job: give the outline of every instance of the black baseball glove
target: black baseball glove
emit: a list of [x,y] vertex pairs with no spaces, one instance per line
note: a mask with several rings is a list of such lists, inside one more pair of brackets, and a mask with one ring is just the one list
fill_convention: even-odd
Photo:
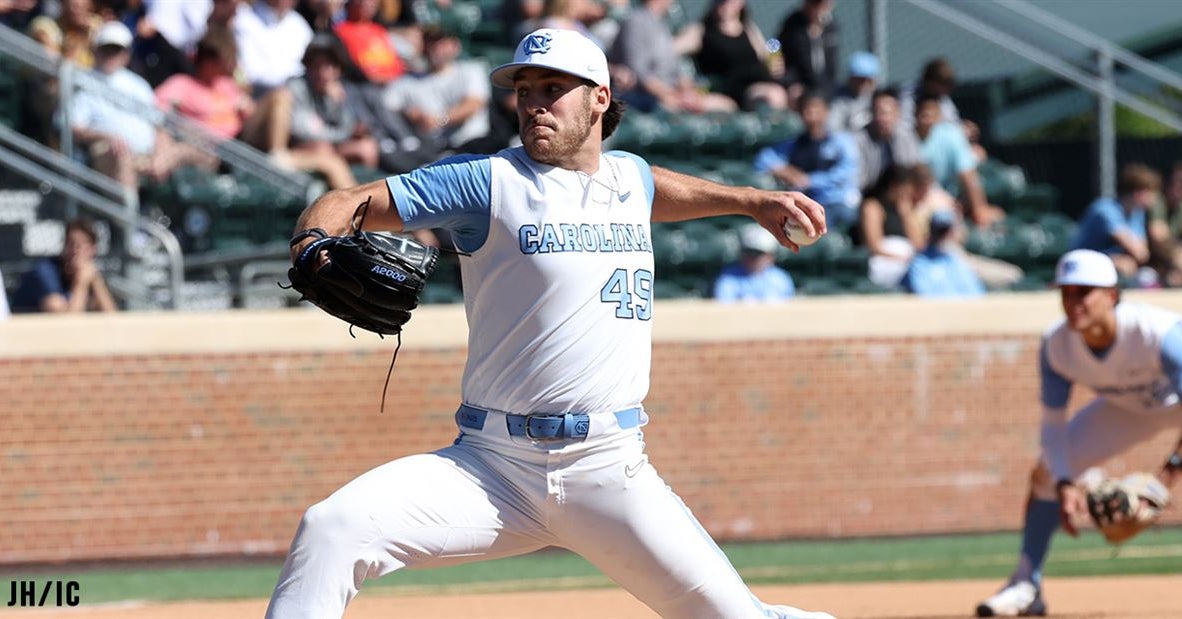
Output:
[[[409,320],[428,278],[437,266],[438,250],[404,237],[386,233],[357,231],[348,236],[330,236],[322,229],[315,228],[298,232],[291,241],[292,246],[310,237],[318,237],[306,246],[295,259],[288,273],[291,285],[306,300],[328,313],[354,326],[383,335],[398,334]],[[320,251],[327,252],[328,262],[322,267],[318,267]]]

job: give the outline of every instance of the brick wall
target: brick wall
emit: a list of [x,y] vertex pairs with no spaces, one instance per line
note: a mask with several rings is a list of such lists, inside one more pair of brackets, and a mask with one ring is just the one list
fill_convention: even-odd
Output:
[[[338,324],[313,312],[129,315],[73,318],[17,317],[0,327],[0,564],[114,558],[284,553],[303,509],[358,474],[389,459],[446,445],[456,435],[453,421],[464,354],[464,325],[459,308],[423,308],[416,316],[397,361],[386,412],[378,414],[381,391],[394,343],[364,336],[352,341]],[[646,404],[652,419],[645,431],[651,460],[712,533],[722,539],[883,535],[1012,529],[1019,525],[1026,473],[1037,452],[1036,354],[1039,331],[1057,316],[1054,296],[1038,294],[945,305],[895,298],[802,300],[780,307],[724,308],[709,304],[668,302],[658,307],[652,388]],[[1162,435],[1152,445],[1112,464],[1113,471],[1154,465],[1176,437]],[[1161,292],[1153,301],[1182,308],[1182,299]]]

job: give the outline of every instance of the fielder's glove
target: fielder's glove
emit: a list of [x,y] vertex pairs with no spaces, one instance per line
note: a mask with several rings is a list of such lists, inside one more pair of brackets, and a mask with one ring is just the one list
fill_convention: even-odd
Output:
[[1171,500],[1170,491],[1152,474],[1137,472],[1118,479],[1106,479],[1087,491],[1087,502],[1090,515],[1099,530],[1110,543],[1118,544],[1128,540],[1155,523]]
[[[292,246],[310,237],[318,238],[306,246],[295,259],[288,273],[291,286],[302,295],[301,300],[307,300],[326,312],[354,326],[383,335],[399,334],[415,308],[427,279],[435,269],[439,250],[421,244],[411,239],[386,233],[358,231],[348,236],[330,236],[321,228],[300,231],[291,241]],[[328,263],[317,269],[320,251],[327,251]]]

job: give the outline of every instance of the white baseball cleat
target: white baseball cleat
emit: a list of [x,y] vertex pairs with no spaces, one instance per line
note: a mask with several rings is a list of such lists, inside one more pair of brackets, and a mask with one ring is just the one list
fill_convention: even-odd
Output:
[[1028,581],[1016,581],[1008,584],[996,594],[981,603],[976,610],[977,617],[1011,616],[1046,616],[1046,606],[1042,598],[1040,589]]
[[775,619],[837,619],[829,613],[818,611],[806,611],[793,607],[784,605],[768,606],[769,616]]

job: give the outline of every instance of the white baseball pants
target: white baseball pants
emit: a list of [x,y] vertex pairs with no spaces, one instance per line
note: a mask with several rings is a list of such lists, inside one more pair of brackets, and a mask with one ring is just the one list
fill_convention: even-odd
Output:
[[304,513],[266,615],[270,619],[339,618],[365,581],[404,568],[428,568],[522,554],[549,546],[566,548],[581,555],[664,618],[751,619],[782,616],[756,599],[692,514],[647,462],[642,435],[638,428],[621,429],[613,415],[593,415],[587,440],[546,445],[508,436],[503,414],[490,413],[482,431],[464,429],[455,444],[432,453],[402,457],[361,475]]

